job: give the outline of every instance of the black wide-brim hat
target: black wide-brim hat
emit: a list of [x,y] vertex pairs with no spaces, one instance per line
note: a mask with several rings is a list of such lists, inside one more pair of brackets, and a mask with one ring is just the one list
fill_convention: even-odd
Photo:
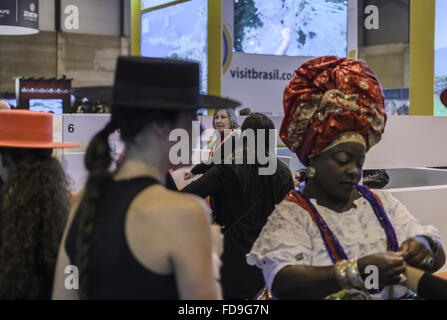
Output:
[[119,57],[116,66],[114,86],[85,87],[73,88],[72,93],[79,98],[86,98],[108,104],[124,107],[159,109],[183,110],[203,108],[235,108],[241,104],[236,101],[210,95],[204,95],[200,93],[200,76],[198,63],[178,60],[138,57]]

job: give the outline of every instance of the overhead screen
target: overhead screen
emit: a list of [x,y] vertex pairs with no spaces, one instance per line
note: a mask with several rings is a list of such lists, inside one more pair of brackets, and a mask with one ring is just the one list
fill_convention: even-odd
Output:
[[348,4],[347,0],[316,0],[308,1],[286,0],[234,0],[234,47],[235,51],[251,54],[281,55],[294,56],[311,56],[334,55],[340,57],[347,57],[347,38]]
[[[141,56],[177,59],[199,62],[201,71],[201,92],[207,92],[207,38],[208,16],[208,0],[193,0],[176,4],[171,6],[141,14]],[[152,3],[161,1],[147,1]]]

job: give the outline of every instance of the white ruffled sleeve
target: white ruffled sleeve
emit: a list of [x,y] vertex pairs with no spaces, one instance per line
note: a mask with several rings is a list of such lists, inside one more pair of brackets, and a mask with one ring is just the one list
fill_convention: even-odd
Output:
[[378,195],[391,222],[396,232],[399,244],[400,245],[407,239],[420,235],[430,236],[434,237],[438,240],[440,240],[439,232],[433,225],[422,225],[419,220],[414,217],[402,203],[389,192],[385,191],[373,191]]
[[312,243],[311,236],[313,223],[308,213],[298,205],[289,201],[283,200],[274,210],[253,246],[249,254],[247,254],[247,264],[254,265],[262,269],[267,287],[271,291],[273,282],[276,275],[283,268],[290,265],[311,265],[311,255]]

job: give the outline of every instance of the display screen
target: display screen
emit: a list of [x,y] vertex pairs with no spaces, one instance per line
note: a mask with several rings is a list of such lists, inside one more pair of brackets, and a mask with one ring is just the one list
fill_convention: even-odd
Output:
[[0,98],[0,101],[6,101],[11,107],[12,108],[17,108],[17,100],[15,99],[8,99]]
[[434,110],[434,115],[439,116],[447,116],[447,108],[441,103],[440,96],[443,90],[447,89],[447,39],[446,35],[447,25],[447,1],[443,0],[436,0],[435,39],[435,69],[434,73],[435,77],[435,95],[434,99],[435,103]]
[[142,9],[143,10],[154,7],[169,3],[174,1],[176,0],[143,0],[141,1]]
[[234,0],[234,50],[241,52],[252,54],[282,55],[293,56],[317,56],[332,55],[340,57],[347,57],[347,35],[348,5],[347,0],[314,0],[310,1],[286,0]]
[[207,90],[207,50],[208,0],[192,0],[168,7],[148,12],[141,16],[141,55],[147,57],[168,58],[200,62],[201,84],[201,91],[205,93]]
[[57,114],[59,114],[58,115],[63,113],[63,100],[61,99],[30,99],[29,102],[29,110],[33,111],[50,113]]

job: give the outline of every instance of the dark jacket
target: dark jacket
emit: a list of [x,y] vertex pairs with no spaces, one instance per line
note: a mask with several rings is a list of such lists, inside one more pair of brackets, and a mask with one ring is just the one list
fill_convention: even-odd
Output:
[[[223,265],[221,271],[222,286],[225,299],[252,299],[264,285],[263,275],[259,268],[247,264],[245,256],[250,250],[267,220],[273,209],[259,206],[262,200],[258,199],[257,203],[253,203],[244,198],[242,180],[237,174],[233,165],[215,165],[205,173],[202,177],[186,186],[182,191],[198,195],[204,198],[209,196],[215,222],[223,227],[224,239],[224,252],[222,258]],[[281,183],[268,186],[277,193],[278,203],[282,200],[293,187],[293,180],[289,168],[279,160],[277,160],[277,171],[272,178]]]

